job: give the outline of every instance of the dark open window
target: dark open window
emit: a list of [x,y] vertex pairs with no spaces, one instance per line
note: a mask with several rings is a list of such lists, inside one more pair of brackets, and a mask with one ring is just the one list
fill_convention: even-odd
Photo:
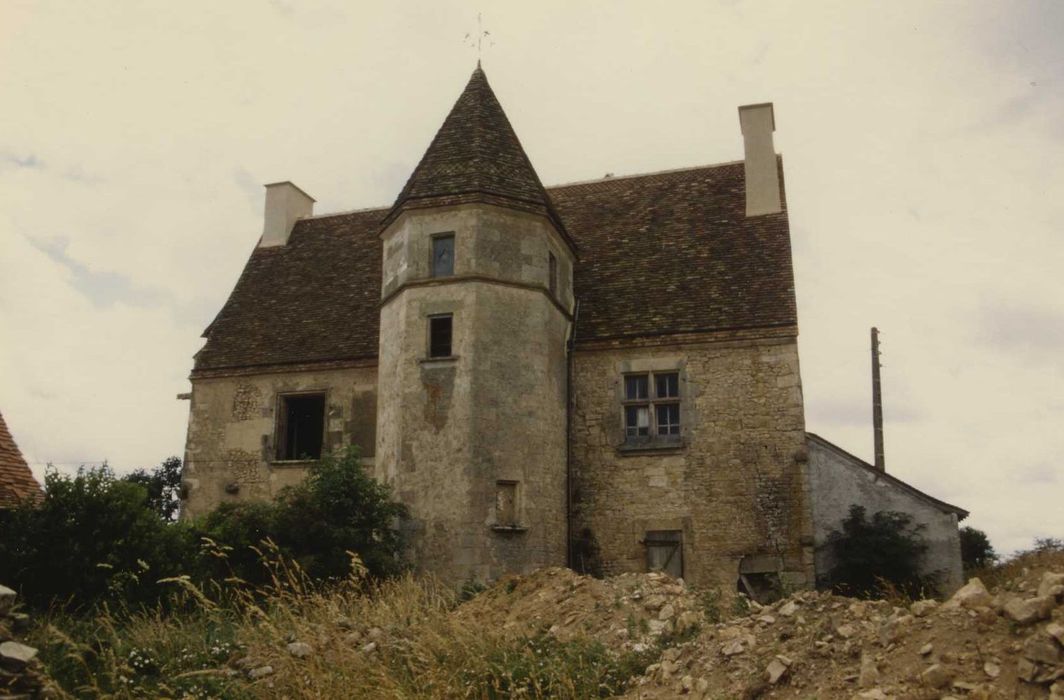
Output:
[[549,252],[548,257],[549,290],[552,295],[556,294],[557,288],[557,260],[554,254]]
[[429,335],[429,357],[450,357],[452,354],[452,314],[448,314],[429,317]]
[[454,235],[441,235],[433,237],[432,242],[432,277],[442,277],[454,275]]
[[324,430],[325,394],[300,394],[280,397],[277,448],[277,460],[287,460],[319,459],[321,455]]

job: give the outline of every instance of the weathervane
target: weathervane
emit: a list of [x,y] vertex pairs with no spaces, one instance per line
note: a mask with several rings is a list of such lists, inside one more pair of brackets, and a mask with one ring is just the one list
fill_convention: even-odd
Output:
[[494,41],[490,37],[490,32],[482,28],[482,20],[481,13],[477,13],[477,22],[478,26],[476,36],[468,32],[465,36],[465,44],[471,47],[475,46],[477,50],[478,66],[479,67],[482,54],[482,49],[483,41],[487,38],[489,47],[494,45]]

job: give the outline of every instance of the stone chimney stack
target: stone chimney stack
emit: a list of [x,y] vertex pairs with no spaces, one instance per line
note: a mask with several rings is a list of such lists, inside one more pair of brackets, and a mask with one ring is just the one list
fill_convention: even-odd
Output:
[[746,192],[746,213],[747,217],[780,212],[782,209],[777,157],[773,146],[773,134],[775,127],[773,106],[771,102],[738,107],[741,129],[744,139],[745,156],[744,161]]
[[297,219],[312,215],[315,200],[291,182],[284,181],[266,185],[264,228],[259,247],[285,246]]

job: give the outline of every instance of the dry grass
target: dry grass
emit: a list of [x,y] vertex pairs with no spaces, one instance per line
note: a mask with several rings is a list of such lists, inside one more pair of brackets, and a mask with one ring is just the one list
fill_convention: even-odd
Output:
[[[352,578],[323,590],[311,584],[298,567],[265,548],[262,559],[272,572],[272,584],[254,591],[231,580],[206,593],[183,579],[172,580],[182,612],[132,613],[105,609],[92,618],[54,617],[38,627],[31,642],[39,647],[48,672],[70,697],[292,698],[353,697],[400,698],[606,697],[622,692],[628,679],[638,674],[662,652],[660,646],[639,655],[614,651],[586,637],[561,641],[542,632],[524,636],[507,635],[452,614],[458,602],[456,593],[432,580],[407,576],[378,583],[365,581],[358,566]],[[295,640],[309,645],[314,651],[303,659],[292,655],[286,646]],[[246,670],[270,666],[274,672],[257,680],[248,679]]]

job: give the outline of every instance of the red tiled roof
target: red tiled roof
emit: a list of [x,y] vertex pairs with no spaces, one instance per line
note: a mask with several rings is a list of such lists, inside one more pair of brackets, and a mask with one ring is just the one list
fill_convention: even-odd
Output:
[[13,507],[26,500],[39,500],[42,496],[42,491],[16,444],[1,414],[0,415],[0,508],[8,508]]
[[[608,338],[741,329],[796,327],[796,310],[787,213],[746,218],[743,165],[739,163],[566,185],[547,190],[580,250],[575,274],[575,291],[581,305],[577,333],[577,343]],[[378,352],[381,246],[377,233],[387,210],[379,209],[300,220],[285,247],[255,249],[227,303],[206,332],[207,344],[196,356],[195,371],[214,369],[374,358]]]

